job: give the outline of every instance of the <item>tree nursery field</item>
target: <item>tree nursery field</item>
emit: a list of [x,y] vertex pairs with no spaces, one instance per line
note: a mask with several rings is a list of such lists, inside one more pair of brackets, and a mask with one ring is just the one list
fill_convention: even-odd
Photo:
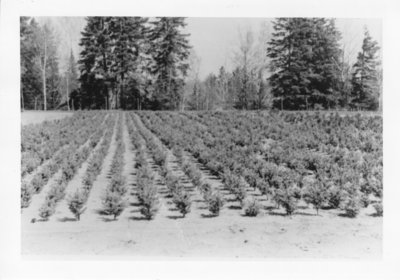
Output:
[[22,126],[21,151],[21,197],[22,253],[26,255],[61,255],[74,254],[97,255],[124,255],[132,257],[260,258],[382,258],[382,193],[383,159],[382,116],[376,114],[305,112],[231,111],[212,112],[198,111],[177,112],[167,111],[79,111],[69,117]]

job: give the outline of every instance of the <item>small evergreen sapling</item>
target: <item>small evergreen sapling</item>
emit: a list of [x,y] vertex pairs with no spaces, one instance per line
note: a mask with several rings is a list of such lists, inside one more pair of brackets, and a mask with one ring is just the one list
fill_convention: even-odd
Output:
[[39,210],[39,216],[45,221],[47,221],[49,217],[55,213],[55,201],[51,199],[46,199],[44,203]]
[[383,216],[383,206],[381,202],[378,202],[374,204],[374,207],[376,212],[376,216]]
[[176,207],[183,216],[183,217],[187,216],[185,215],[190,212],[191,204],[191,202],[190,195],[186,192],[182,190],[183,191],[178,192],[174,194],[173,201]]
[[22,183],[21,192],[21,208],[25,208],[28,207],[31,201],[32,195],[33,195],[33,191],[29,184],[28,184],[25,182]]
[[327,199],[327,191],[323,183],[318,181],[318,179],[308,179],[304,181],[305,186],[303,190],[303,197],[307,204],[312,204],[316,210],[318,216],[319,210],[326,201]]
[[290,215],[296,210],[298,201],[301,196],[301,191],[296,184],[295,179],[292,172],[287,171],[283,171],[278,174],[280,175],[275,177],[276,185],[274,192],[274,199],[278,205],[280,205],[285,208],[287,215]]
[[327,200],[328,204],[331,208],[335,209],[339,208],[341,204],[344,197],[344,192],[341,187],[340,187],[336,185],[332,185],[328,188],[327,193]]
[[107,190],[106,194],[102,201],[103,205],[103,212],[108,215],[113,215],[114,219],[115,220],[122,213],[126,206],[126,202],[123,196],[117,192],[114,192]]
[[140,198],[141,205],[140,212],[146,219],[150,220],[154,217],[157,212],[159,208],[159,199],[157,194],[157,190],[156,188],[151,181],[148,181],[148,183],[142,190]]
[[362,206],[361,195],[362,195],[358,188],[358,184],[357,186],[354,182],[352,183],[348,182],[347,184],[346,182],[345,189],[344,198],[341,205],[341,209],[343,209],[348,217],[354,218],[355,217],[359,214],[361,206]]
[[244,202],[244,207],[245,215],[247,216],[254,217],[258,215],[261,209],[261,205],[257,199],[255,198],[247,198]]
[[220,211],[225,203],[225,201],[223,197],[219,192],[216,192],[209,195],[207,200],[205,201],[207,202],[209,211],[214,215],[218,216],[220,212]]
[[83,207],[86,201],[86,197],[85,192],[78,190],[72,195],[72,196],[68,198],[68,205],[69,209],[73,214],[78,222],[79,220],[80,222],[80,217],[86,209],[86,207]]

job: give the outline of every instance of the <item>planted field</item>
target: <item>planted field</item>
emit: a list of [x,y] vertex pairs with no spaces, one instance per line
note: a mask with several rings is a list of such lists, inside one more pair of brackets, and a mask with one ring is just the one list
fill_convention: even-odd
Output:
[[331,257],[374,258],[382,256],[382,117],[377,115],[291,112],[278,113],[258,112],[149,112],[90,111],[74,113],[72,117],[45,123],[22,126],[21,210],[22,226],[22,250],[24,254],[123,254],[135,256],[256,257]]

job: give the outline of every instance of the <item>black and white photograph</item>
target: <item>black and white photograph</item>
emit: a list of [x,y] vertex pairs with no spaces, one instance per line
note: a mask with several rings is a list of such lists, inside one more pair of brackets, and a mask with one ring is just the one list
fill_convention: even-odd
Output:
[[[132,9],[124,14],[116,8],[118,1],[102,1],[102,11],[97,8],[61,13],[48,2],[49,10],[14,9],[12,34],[16,39],[18,60],[13,63],[18,82],[12,92],[15,108],[6,118],[15,120],[14,153],[4,152],[17,163],[12,172],[14,179],[16,239],[20,260],[71,260],[83,262],[87,259],[145,261],[160,260],[176,262],[189,261],[235,262],[246,261],[319,261],[374,262],[382,264],[388,244],[385,233],[387,209],[387,188],[395,188],[396,183],[386,181],[386,155],[392,151],[384,148],[384,122],[394,124],[397,118],[384,115],[393,105],[385,101],[387,92],[386,48],[393,48],[384,37],[388,35],[385,15],[343,16],[339,14],[293,14],[286,16],[277,12],[263,16],[253,8],[254,16],[244,13],[194,15],[189,12],[166,14],[148,4],[147,9],[135,11],[143,2],[122,3]],[[247,4],[231,1],[225,8],[225,12]],[[19,1],[22,8],[38,5],[42,1]],[[164,279],[162,274],[151,279]],[[74,277],[84,277],[77,271]]]

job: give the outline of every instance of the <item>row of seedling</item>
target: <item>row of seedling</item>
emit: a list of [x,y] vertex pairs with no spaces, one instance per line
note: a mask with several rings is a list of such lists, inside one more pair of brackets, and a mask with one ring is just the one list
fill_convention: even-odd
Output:
[[102,209],[104,214],[113,216],[114,220],[123,212],[127,205],[126,194],[128,190],[126,183],[126,179],[123,175],[124,161],[125,145],[124,145],[122,132],[123,126],[122,115],[120,115],[116,136],[116,150],[111,163],[110,171],[111,177],[110,181],[102,198]]
[[90,141],[92,144],[76,150],[75,152],[68,155],[67,156],[62,163],[60,175],[54,182],[50,187],[43,204],[39,210],[39,215],[43,220],[47,220],[50,216],[54,214],[57,203],[65,197],[65,190],[69,182],[70,182],[84,162],[87,160],[91,152],[95,148],[94,143],[99,144],[104,134],[104,130],[108,127],[113,126],[114,121],[111,117],[104,125],[99,128],[100,133],[97,132],[92,136]]
[[229,190],[229,191],[239,203],[241,208],[243,209],[246,216],[256,216],[259,214],[262,207],[261,204],[255,197],[249,196],[246,190],[249,186],[247,181],[243,177],[233,173],[226,169],[222,177],[223,184],[225,189]]
[[127,118],[127,122],[128,132],[136,151],[135,162],[137,191],[136,195],[140,204],[140,212],[146,219],[151,220],[155,216],[158,211],[160,202],[159,199],[157,188],[155,184],[155,177],[151,169],[147,160],[146,148],[146,144],[144,140],[136,128],[131,118]]
[[90,125],[87,125],[87,129],[81,130],[79,132],[70,144],[62,149],[50,160],[44,165],[40,169],[33,177],[28,180],[23,180],[21,187],[21,208],[25,208],[29,206],[33,195],[40,193],[43,188],[49,181],[60,169],[64,164],[67,158],[74,154],[81,146],[88,142],[88,148],[91,149],[95,146],[101,137],[103,133],[102,129],[98,129],[99,125],[99,122],[95,122]]
[[218,216],[223,207],[225,203],[225,200],[222,194],[218,191],[213,189],[209,183],[205,182],[202,176],[202,173],[197,165],[187,159],[183,157],[183,151],[179,148],[174,148],[173,151],[178,160],[178,162],[181,166],[182,170],[191,181],[193,185],[199,190],[203,197],[204,201],[212,215]]
[[[93,113],[89,114],[76,113],[70,118],[65,118],[64,120],[48,121],[41,124],[33,124],[22,127],[21,136],[21,177],[23,178],[32,173],[46,161],[50,159],[63,148],[73,142],[76,137],[78,137],[81,129],[91,123],[92,121],[87,118],[93,114]],[[100,112],[94,113],[94,121],[100,124],[103,119]]]

